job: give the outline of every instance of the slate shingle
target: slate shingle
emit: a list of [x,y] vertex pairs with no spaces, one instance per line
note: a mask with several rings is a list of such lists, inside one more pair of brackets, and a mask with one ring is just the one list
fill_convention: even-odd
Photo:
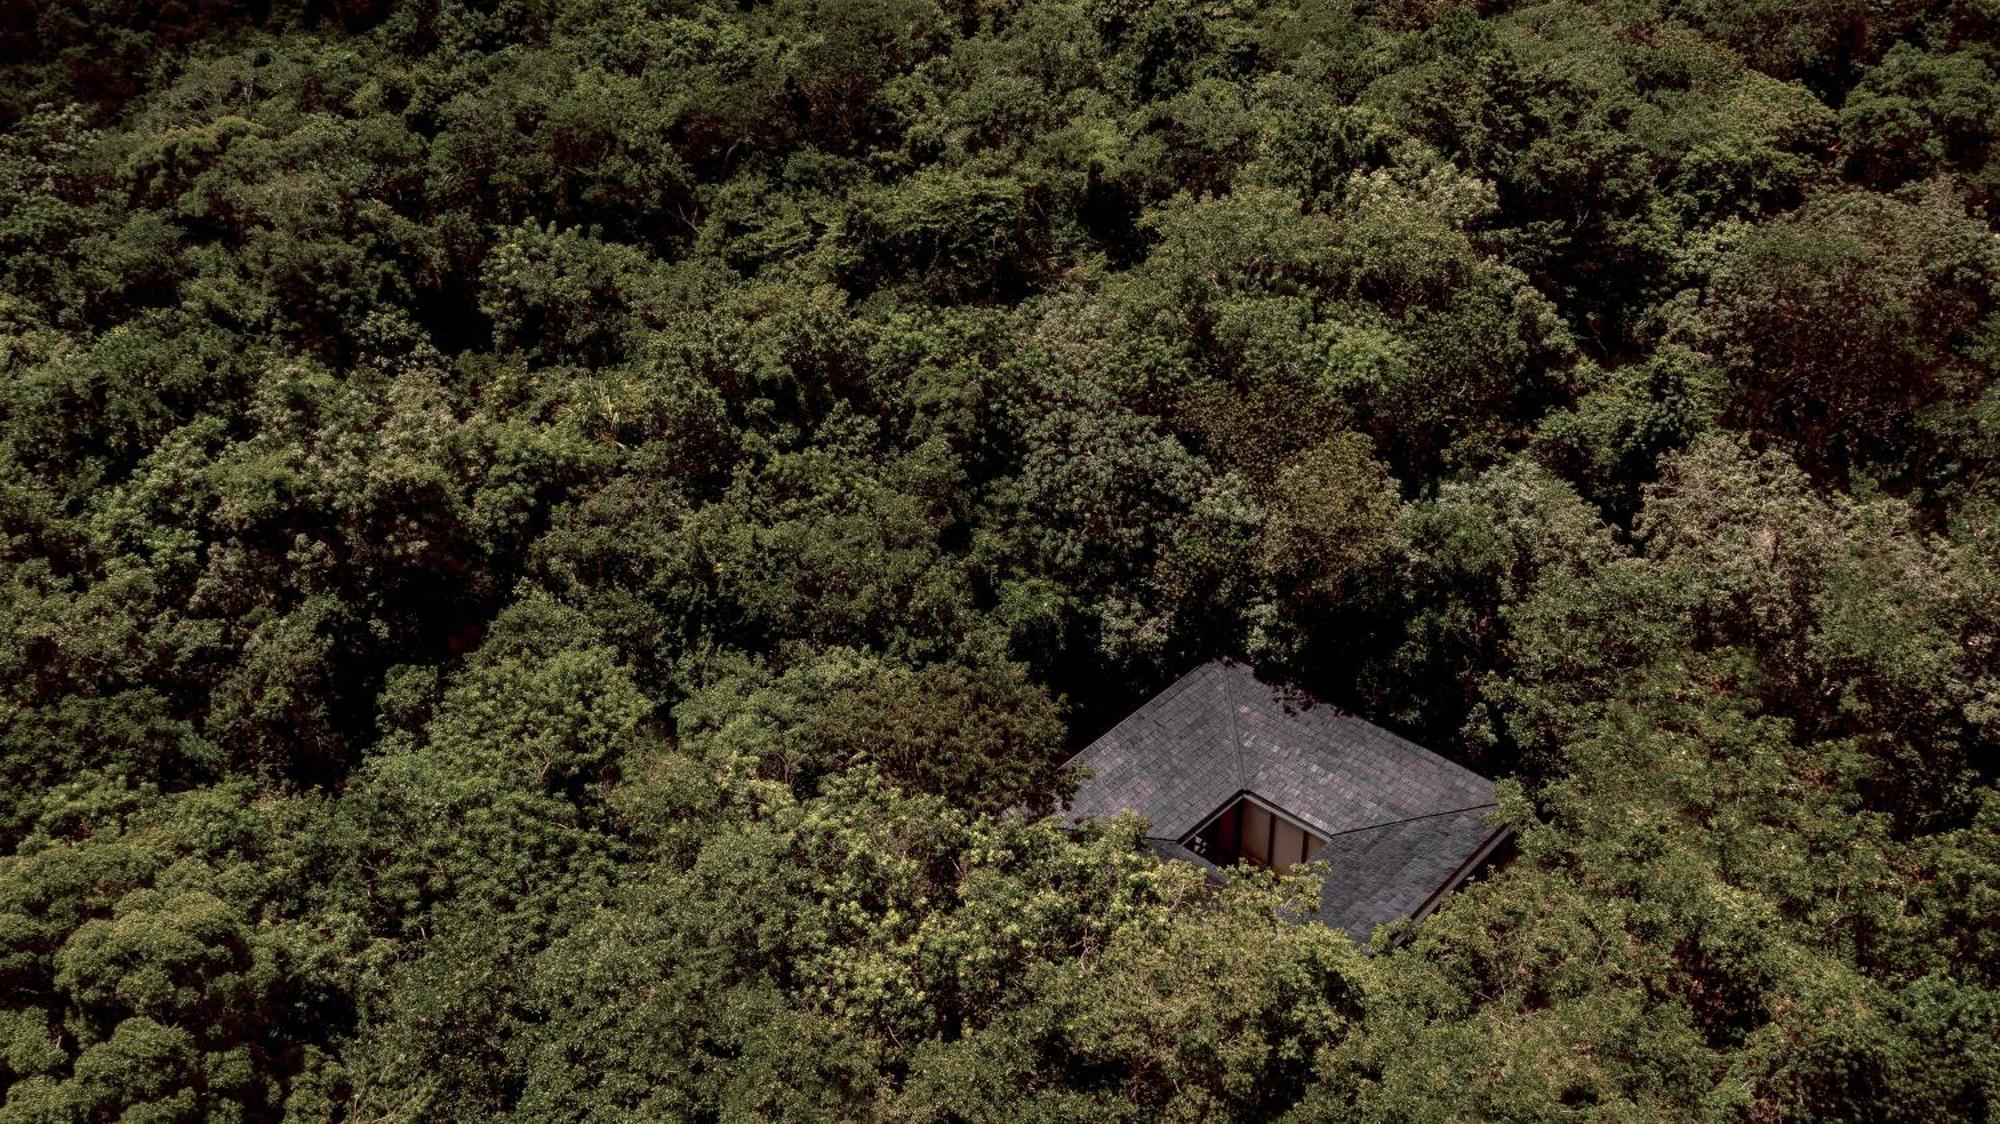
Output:
[[1071,760],[1090,773],[1072,800],[1071,813],[1080,817],[1136,812],[1149,820],[1153,845],[1165,855],[1211,866],[1180,844],[1210,817],[1246,792],[1274,806],[1328,840],[1318,856],[1329,865],[1319,920],[1364,938],[1381,923],[1411,915],[1462,878],[1473,861],[1502,835],[1485,822],[1494,805],[1491,781],[1383,729],[1295,690],[1267,684],[1239,662],[1215,661],[1193,669]]

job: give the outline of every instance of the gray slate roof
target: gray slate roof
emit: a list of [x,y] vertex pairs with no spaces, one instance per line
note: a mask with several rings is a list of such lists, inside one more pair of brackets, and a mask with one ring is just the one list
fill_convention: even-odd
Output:
[[1193,669],[1077,755],[1070,764],[1090,771],[1070,805],[1075,817],[1107,817],[1131,810],[1149,820],[1152,844],[1168,856],[1209,865],[1180,843],[1228,803],[1248,792],[1327,839],[1317,858],[1330,864],[1318,919],[1364,940],[1377,925],[1404,917],[1424,915],[1505,837],[1484,821],[1495,806],[1491,781],[1387,731],[1299,691],[1267,684],[1241,663],[1216,660]]

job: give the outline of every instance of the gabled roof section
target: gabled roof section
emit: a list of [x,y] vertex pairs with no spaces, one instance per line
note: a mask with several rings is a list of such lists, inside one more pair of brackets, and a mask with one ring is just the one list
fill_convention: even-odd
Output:
[[1090,774],[1071,801],[1074,816],[1107,817],[1131,810],[1148,819],[1154,845],[1169,856],[1199,861],[1181,843],[1215,813],[1244,794],[1255,796],[1328,840],[1318,856],[1331,864],[1320,919],[1363,936],[1383,922],[1428,912],[1506,834],[1487,825],[1484,817],[1496,808],[1491,781],[1327,703],[1259,679],[1247,665],[1216,660],[1193,669],[1071,760]]
[[1491,806],[1422,818],[1332,837],[1317,857],[1331,868],[1322,888],[1319,919],[1330,926],[1345,928],[1364,941],[1375,927],[1406,917],[1424,918],[1445,894],[1456,888],[1506,836],[1485,822]]
[[1146,703],[1072,759],[1070,766],[1087,768],[1092,776],[1078,791],[1070,807],[1077,816],[1109,817],[1130,810],[1149,820],[1154,835],[1178,841],[1217,808],[1244,788],[1231,714],[1234,704],[1219,663],[1195,668]]
[[1237,763],[1246,790],[1291,813],[1303,823],[1328,836],[1494,804],[1492,782],[1402,738],[1311,696],[1265,684],[1244,665],[1218,662],[1205,665],[1230,694]]

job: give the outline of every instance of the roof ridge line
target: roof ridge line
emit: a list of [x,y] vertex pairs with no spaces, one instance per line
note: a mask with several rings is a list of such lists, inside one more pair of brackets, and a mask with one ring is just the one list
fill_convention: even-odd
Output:
[[1488,801],[1479,804],[1418,815],[1361,827],[1332,832],[1327,835],[1328,839],[1410,823],[1428,819],[1460,814],[1483,808],[1499,808],[1498,801]]
[[[1228,748],[1235,766],[1238,793],[1249,791],[1242,750],[1244,738],[1239,722],[1239,715],[1242,705],[1235,696],[1230,680],[1231,674],[1238,665],[1226,655],[1210,663],[1219,666],[1222,674],[1218,684],[1227,710],[1231,741]],[[1255,679],[1255,671],[1245,666],[1245,670]]]

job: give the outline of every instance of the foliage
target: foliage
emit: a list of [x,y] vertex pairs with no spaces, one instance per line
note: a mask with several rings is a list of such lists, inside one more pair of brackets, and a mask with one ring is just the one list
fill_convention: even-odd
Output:
[[[2000,241],[2000,16],[1982,0],[1548,0],[1540,2],[641,0],[20,0],[0,15],[0,1120],[1985,1119],[2000,1099]],[[1197,659],[1238,655],[1499,778],[1519,856],[1371,949],[1293,917],[1327,872],[1224,880],[1154,858],[1137,821],[1064,825],[1065,759]]]

